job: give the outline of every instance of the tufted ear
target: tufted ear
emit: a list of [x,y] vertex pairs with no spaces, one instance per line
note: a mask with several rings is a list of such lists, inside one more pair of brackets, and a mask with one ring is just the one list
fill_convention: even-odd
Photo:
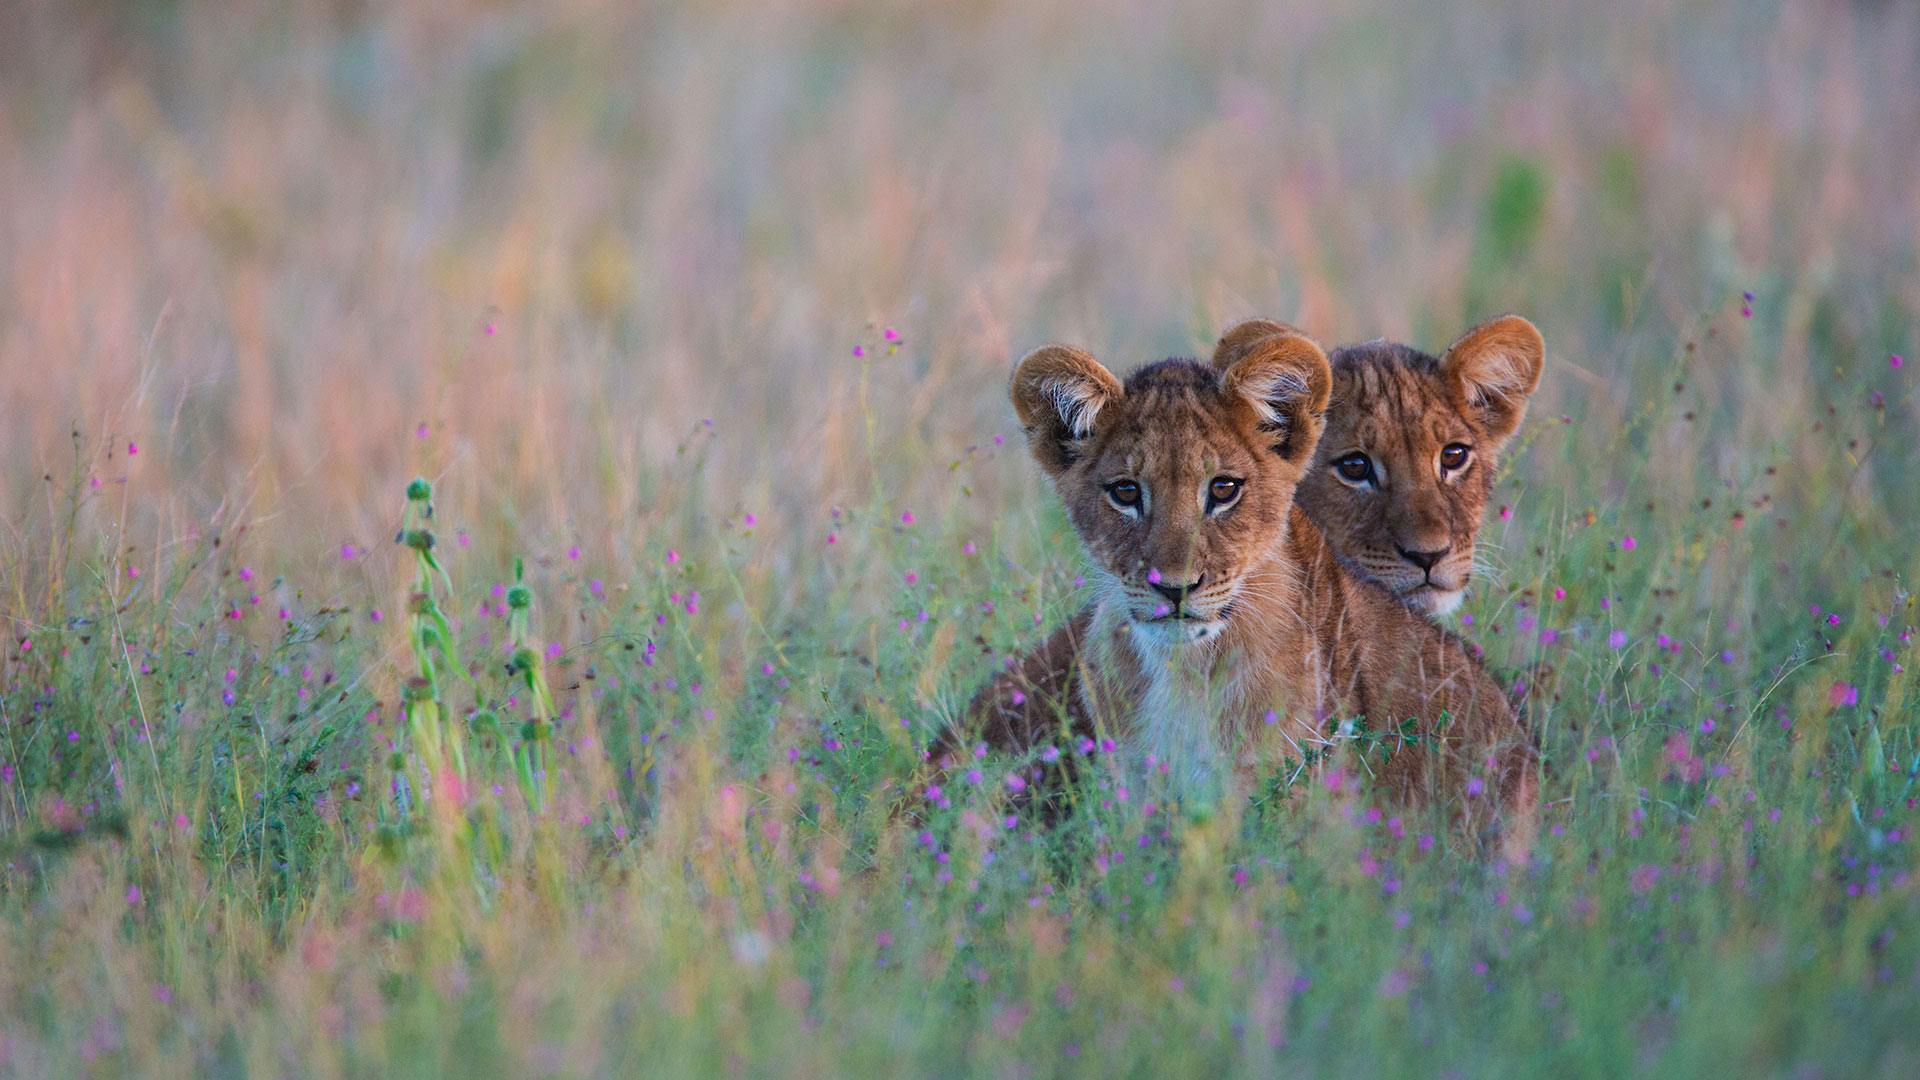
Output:
[[1227,391],[1241,395],[1250,408],[1261,431],[1273,437],[1273,450],[1284,460],[1300,466],[1310,457],[1319,439],[1331,388],[1331,371],[1325,354],[1314,341],[1294,331],[1265,336],[1246,347],[1243,354],[1226,369],[1222,377]]
[[1239,323],[1227,331],[1219,340],[1212,358],[1212,367],[1217,371],[1225,371],[1246,355],[1250,348],[1267,338],[1285,335],[1307,337],[1304,332],[1287,324],[1265,319],[1253,319]]
[[1092,436],[1103,409],[1120,399],[1124,391],[1118,379],[1086,352],[1067,346],[1049,345],[1032,351],[1017,365],[1009,395],[1028,438],[1030,451],[1045,471],[1056,475],[1077,462],[1086,440]]
[[1441,359],[1441,369],[1463,405],[1477,414],[1492,436],[1503,442],[1519,428],[1530,394],[1536,389],[1543,369],[1544,342],[1536,326],[1518,315],[1507,315],[1488,321],[1468,331],[1448,349]]

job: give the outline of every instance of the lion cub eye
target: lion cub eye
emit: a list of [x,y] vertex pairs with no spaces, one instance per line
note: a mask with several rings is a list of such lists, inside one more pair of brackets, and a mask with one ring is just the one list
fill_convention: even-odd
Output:
[[1441,452],[1439,459],[1442,470],[1449,472],[1456,471],[1466,466],[1470,453],[1470,448],[1463,444],[1455,443],[1447,445]]
[[1213,478],[1209,485],[1208,492],[1210,502],[1209,509],[1219,508],[1235,501],[1241,492],[1243,481],[1236,478],[1222,476]]
[[1366,482],[1372,479],[1374,471],[1372,461],[1366,454],[1356,451],[1345,455],[1335,461],[1334,466],[1337,472],[1345,479],[1354,483]]
[[1141,500],[1141,489],[1137,482],[1129,480],[1119,480],[1107,485],[1105,489],[1110,499],[1118,506],[1124,508],[1137,507]]

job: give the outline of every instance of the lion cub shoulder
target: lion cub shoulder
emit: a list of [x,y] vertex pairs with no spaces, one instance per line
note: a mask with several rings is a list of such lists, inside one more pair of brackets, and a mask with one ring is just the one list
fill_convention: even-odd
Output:
[[1065,724],[1085,735],[1107,732],[1131,769],[1161,774],[1178,792],[1209,796],[1245,790],[1262,771],[1306,745],[1329,746],[1337,719],[1359,719],[1403,737],[1376,769],[1401,799],[1445,799],[1465,815],[1487,817],[1496,803],[1532,803],[1532,746],[1501,691],[1457,641],[1342,564],[1316,525],[1295,505],[1295,489],[1314,462],[1334,375],[1322,350],[1304,335],[1280,332],[1246,344],[1226,366],[1167,359],[1120,379],[1082,350],[1053,345],[1033,352],[1016,369],[1011,394],[1035,459],[1052,480],[1091,564],[1092,601],[1069,626],[982,691],[974,705],[975,736],[1008,751],[1029,749]]

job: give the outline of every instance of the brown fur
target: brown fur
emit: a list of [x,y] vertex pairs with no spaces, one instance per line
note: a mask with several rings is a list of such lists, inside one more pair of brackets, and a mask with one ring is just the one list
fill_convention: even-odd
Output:
[[[1340,557],[1362,575],[1381,583],[1421,613],[1442,614],[1456,606],[1472,575],[1479,531],[1503,448],[1519,426],[1542,369],[1544,348],[1539,332],[1526,319],[1508,315],[1473,328],[1438,358],[1404,345],[1375,342],[1341,348],[1332,353],[1333,388],[1326,427],[1313,463],[1299,484],[1295,500],[1322,529]],[[1298,332],[1267,320],[1251,320],[1228,331],[1215,351],[1214,366],[1224,370],[1262,338]],[[1359,483],[1342,477],[1337,463],[1357,452],[1373,463],[1374,478]],[[1468,447],[1467,464],[1451,471],[1442,467],[1442,450],[1451,445]],[[1430,569],[1419,562],[1439,556]]]
[[[1390,743],[1371,765],[1392,795],[1404,802],[1444,801],[1475,826],[1490,824],[1500,805],[1530,817],[1535,799],[1533,746],[1499,688],[1454,639],[1342,565],[1318,529],[1293,503],[1294,488],[1313,457],[1333,377],[1320,347],[1294,332],[1241,343],[1239,357],[1219,370],[1192,361],[1168,360],[1138,371],[1123,384],[1082,351],[1051,346],[1027,356],[1016,371],[1011,392],[1035,458],[1050,475],[1092,563],[1096,595],[1091,605],[1016,668],[994,679],[974,700],[972,736],[1002,750],[1028,750],[1064,725],[1082,735],[1111,734],[1136,772],[1155,759],[1182,791],[1224,785],[1245,794],[1262,770],[1329,740],[1337,718],[1365,717],[1376,734],[1410,724],[1417,741]],[[1137,507],[1117,503],[1111,485],[1128,479],[1140,487]],[[1236,499],[1216,506],[1217,478],[1241,481]],[[1523,850],[1525,829],[1512,829],[1506,839]],[[1467,797],[1469,779],[1484,783],[1484,795]]]

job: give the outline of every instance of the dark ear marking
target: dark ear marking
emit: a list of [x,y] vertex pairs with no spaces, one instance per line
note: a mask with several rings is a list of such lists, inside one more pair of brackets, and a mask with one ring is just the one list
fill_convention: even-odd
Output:
[[1072,347],[1053,345],[1034,350],[1017,365],[1009,394],[1028,440],[1030,451],[1046,472],[1056,475],[1080,461],[1085,443],[1097,431],[1102,413],[1124,393],[1120,382],[1088,353]]
[[1493,439],[1504,443],[1520,426],[1531,393],[1537,388],[1544,364],[1544,342],[1536,326],[1518,315],[1507,315],[1488,321],[1466,332],[1442,355],[1440,367],[1460,408],[1479,418]]
[[1244,348],[1239,357],[1222,374],[1224,388],[1239,396],[1249,412],[1255,430],[1272,438],[1271,449],[1286,462],[1303,465],[1317,445],[1331,389],[1331,370],[1323,351],[1313,340],[1296,333],[1280,333],[1263,336]]

